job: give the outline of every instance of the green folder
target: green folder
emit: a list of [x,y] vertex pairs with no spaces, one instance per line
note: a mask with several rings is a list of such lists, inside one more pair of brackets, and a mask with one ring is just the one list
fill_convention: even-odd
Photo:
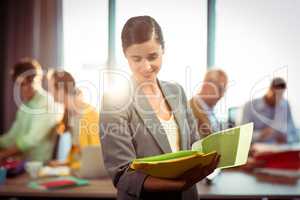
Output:
[[148,157],[140,159],[135,159],[132,163],[130,167],[135,170],[139,170],[154,177],[164,178],[168,178],[172,179],[177,178],[184,174],[188,170],[200,165],[205,166],[209,165],[213,160],[216,155],[215,151],[206,154],[196,151],[186,150],[188,151],[180,151],[172,153],[169,153],[161,155]]
[[165,178],[178,178],[190,169],[199,165],[205,166],[210,164],[217,153],[221,156],[218,168],[227,168],[245,164],[247,160],[252,138],[253,128],[253,123],[249,123],[244,125],[218,132],[212,134],[194,143],[191,150],[180,151],[176,152],[136,159],[132,161],[130,168],[134,170],[139,170],[154,177]]

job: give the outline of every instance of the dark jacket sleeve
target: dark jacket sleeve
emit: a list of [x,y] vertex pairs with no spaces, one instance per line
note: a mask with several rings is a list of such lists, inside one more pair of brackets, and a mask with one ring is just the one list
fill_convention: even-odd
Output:
[[129,125],[130,122],[127,109],[124,109],[124,106],[117,106],[110,104],[103,99],[103,106],[100,113],[100,128],[101,144],[103,153],[104,163],[106,168],[112,179],[114,185],[118,191],[118,195],[122,194],[122,199],[139,199],[143,188],[143,184],[147,176],[146,174],[139,172],[133,171],[129,168],[130,162],[136,158],[136,154],[134,146],[132,142],[132,136]]

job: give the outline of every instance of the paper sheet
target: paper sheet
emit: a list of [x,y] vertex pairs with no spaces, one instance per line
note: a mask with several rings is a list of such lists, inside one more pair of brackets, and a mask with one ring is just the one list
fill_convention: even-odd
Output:
[[245,164],[247,160],[252,138],[253,130],[253,123],[249,123],[244,125],[236,127],[222,131],[214,133],[198,141],[193,144],[192,149],[200,151],[204,153],[208,153],[212,151],[217,151],[221,155],[220,162],[217,168],[227,168],[241,165]]

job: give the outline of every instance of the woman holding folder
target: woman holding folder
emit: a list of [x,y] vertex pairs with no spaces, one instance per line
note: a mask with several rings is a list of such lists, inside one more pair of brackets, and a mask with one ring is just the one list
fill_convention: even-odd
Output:
[[[196,188],[194,184],[201,180],[214,171],[219,161],[219,156],[215,156],[214,160],[208,167],[198,166],[190,170],[177,179],[165,179],[153,177],[139,171],[134,171],[130,169],[130,164],[134,159],[143,157],[156,155],[190,149],[192,144],[199,139],[196,122],[187,103],[187,100],[182,87],[177,84],[162,81],[157,79],[162,63],[164,51],[164,43],[162,31],[158,23],[151,16],[138,16],[129,19],[124,26],[122,32],[122,43],[123,51],[132,72],[132,77],[129,82],[129,89],[125,92],[120,91],[115,94],[110,94],[104,95],[101,113],[101,140],[105,164],[108,171],[118,192],[117,199],[198,199]],[[124,98],[123,93],[127,94]]]

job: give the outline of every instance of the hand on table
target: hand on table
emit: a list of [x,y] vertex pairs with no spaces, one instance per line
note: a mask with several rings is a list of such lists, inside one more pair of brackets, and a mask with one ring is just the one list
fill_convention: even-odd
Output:
[[260,133],[260,140],[264,141],[269,139],[273,137],[275,132],[274,131],[271,127],[267,127],[263,129],[262,129]]
[[285,134],[278,132],[276,132],[275,138],[277,143],[280,144],[286,144],[287,142],[287,136]]

